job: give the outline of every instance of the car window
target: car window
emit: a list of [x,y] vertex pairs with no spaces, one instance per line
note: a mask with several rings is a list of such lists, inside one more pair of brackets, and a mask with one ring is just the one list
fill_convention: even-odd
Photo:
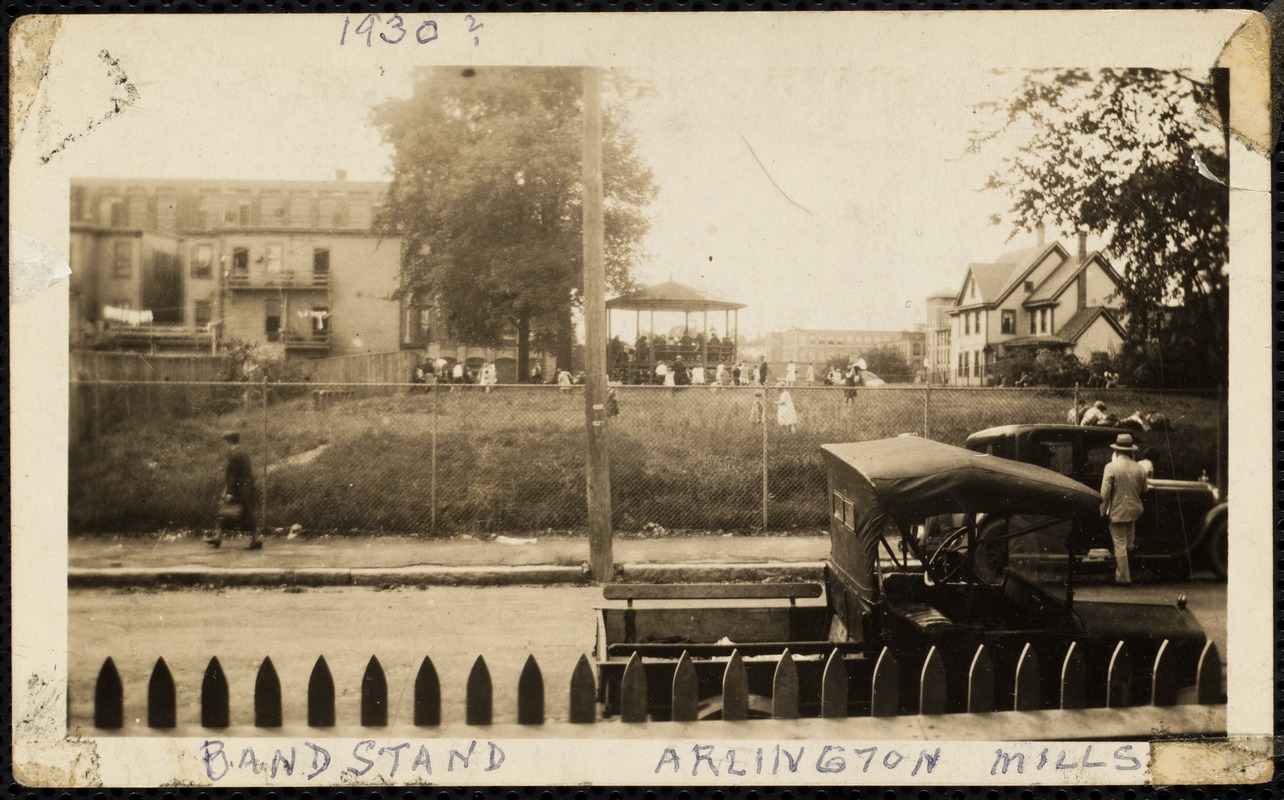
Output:
[[1108,443],[1087,447],[1085,455],[1086,465],[1085,470],[1086,474],[1099,475],[1103,473],[1105,465],[1109,463],[1114,455]]
[[1055,471],[1065,475],[1071,475],[1074,471],[1074,446],[1072,441],[1063,441],[1054,440],[1035,442],[1033,457],[1035,464]]

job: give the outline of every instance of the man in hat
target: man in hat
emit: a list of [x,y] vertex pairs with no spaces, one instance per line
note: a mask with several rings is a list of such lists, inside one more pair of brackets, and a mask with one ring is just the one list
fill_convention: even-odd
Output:
[[263,545],[262,535],[255,521],[253,510],[258,498],[257,487],[249,457],[240,446],[240,435],[235,431],[226,431],[222,437],[227,446],[227,459],[224,485],[215,530],[208,534],[205,541],[213,547],[219,547],[222,542],[222,530],[226,527],[252,534],[248,549],[261,549]]
[[1142,495],[1147,491],[1147,479],[1143,467],[1134,460],[1134,454],[1138,449],[1130,433],[1118,434],[1116,442],[1110,446],[1116,456],[1105,466],[1100,494],[1102,498],[1100,513],[1109,520],[1109,528],[1116,560],[1115,583],[1122,585],[1130,585],[1129,552],[1135,548],[1135,522],[1143,513]]

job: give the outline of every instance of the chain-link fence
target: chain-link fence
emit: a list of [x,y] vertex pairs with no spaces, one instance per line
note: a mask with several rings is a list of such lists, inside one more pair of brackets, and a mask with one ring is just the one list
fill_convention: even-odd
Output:
[[[72,382],[69,520],[72,531],[120,531],[210,527],[228,453],[221,434],[235,429],[254,467],[259,493],[257,515],[268,528],[325,532],[391,532],[429,535],[581,529],[586,524],[584,388],[536,386],[459,387],[385,384],[183,383]],[[613,389],[609,430],[613,523],[618,530],[792,530],[824,527],[826,482],[820,444],[915,434],[960,446],[973,431],[1009,423],[1064,423],[1072,408],[1101,399],[1118,417],[1162,415],[1163,428],[1145,436],[1158,450],[1158,476],[1192,478],[1215,471],[1218,401],[1214,393],[1131,390],[949,388],[917,386],[847,389],[843,387],[682,387],[621,386]]]

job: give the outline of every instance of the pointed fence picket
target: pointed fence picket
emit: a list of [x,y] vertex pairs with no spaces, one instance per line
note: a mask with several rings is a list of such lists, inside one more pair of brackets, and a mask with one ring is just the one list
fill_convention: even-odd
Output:
[[944,663],[936,647],[934,645],[926,656],[920,673],[919,690],[919,703],[918,714],[923,715],[932,715],[944,713],[946,709],[946,675]]
[[373,655],[367,664],[361,683],[360,725],[368,727],[382,727],[387,725],[387,686],[385,674],[377,658]]
[[108,656],[100,669],[95,688],[95,727],[103,729],[115,729],[123,727],[123,689],[120,676],[113,660]]
[[725,668],[723,680],[722,711],[722,720],[735,721],[748,719],[749,702],[748,681],[747,671],[738,650],[733,650]]
[[[1001,683],[1012,690],[1011,705],[995,697],[996,673],[988,647],[978,646],[967,669],[965,697],[950,699],[950,662],[933,646],[918,669],[917,706],[900,708],[900,670],[895,654],[883,647],[868,677],[853,682],[843,653],[835,647],[826,658],[818,686],[806,687],[799,680],[799,662],[790,649],[783,650],[772,673],[769,703],[750,693],[749,674],[743,654],[734,650],[722,669],[721,696],[712,699],[704,714],[730,721],[746,720],[752,715],[794,720],[805,713],[826,718],[848,718],[852,708],[865,708],[874,717],[896,716],[904,712],[932,715],[960,709],[970,713],[990,713],[1004,706],[1019,712],[1045,708],[1082,709],[1091,701],[1109,708],[1127,707],[1133,700],[1133,661],[1126,644],[1118,641],[1110,655],[1103,686],[1090,687],[1083,647],[1071,642],[1063,657],[1043,650],[1043,657],[1060,666],[1052,697],[1043,698],[1042,661],[1032,645],[1027,643]],[[164,658],[155,660],[147,686],[147,727],[164,731],[179,727],[177,693],[173,673]],[[125,701],[121,676],[114,659],[107,657],[100,668],[94,691],[94,726],[105,731],[124,727]],[[252,696],[254,726],[278,729],[285,724],[282,681],[270,656],[257,667]],[[700,683],[695,660],[685,650],[673,665],[669,717],[678,723],[701,719]],[[307,683],[307,726],[323,729],[345,722],[336,718],[336,684],[324,656],[317,657]],[[209,659],[200,684],[200,726],[213,729],[230,726],[229,683],[217,656]],[[619,680],[619,720],[629,724],[649,720],[647,667],[639,653],[632,653]],[[567,720],[578,725],[599,721],[598,680],[591,660],[581,655],[570,677]],[[529,655],[517,680],[517,723],[542,726],[548,719],[543,671],[534,655]],[[382,664],[372,655],[360,682],[360,725],[371,727],[388,726],[388,685]],[[1165,639],[1154,654],[1146,705],[1175,706],[1180,683],[1190,678],[1179,674],[1171,643]],[[441,685],[431,657],[424,656],[414,680],[414,726],[437,727],[441,724]],[[467,678],[465,723],[488,726],[494,720],[492,676],[484,658],[478,655]],[[1215,644],[1208,642],[1200,655],[1195,683],[1195,702],[1204,705],[1224,704],[1221,660]],[[868,686],[868,696],[852,697],[853,685]]]
[[773,677],[772,702],[772,717],[779,719],[796,719],[799,715],[799,681],[797,667],[790,651],[787,647],[782,654]]
[[569,722],[576,724],[586,724],[595,722],[597,718],[596,683],[592,667],[586,656],[581,655],[573,671],[570,684],[569,713]]
[[425,656],[416,675],[414,686],[414,700],[413,721],[416,726],[434,727],[441,724],[441,697],[439,679],[434,665],[430,657]]
[[154,729],[168,729],[176,727],[177,720],[176,707],[176,691],[172,675],[164,659],[158,658],[153,668],[148,687],[148,727]]
[[332,727],[336,724],[335,707],[335,689],[332,676],[324,656],[318,656],[309,679],[307,694],[308,699],[307,708],[308,726],[313,727]]
[[627,663],[622,677],[620,691],[620,720],[627,723],[645,722],[648,716],[647,709],[648,696],[647,689],[647,680],[640,655],[634,652]]
[[822,718],[843,718],[848,716],[849,700],[848,672],[840,651],[836,648],[831,651],[822,674],[821,689],[821,703],[820,714]]
[[518,683],[517,720],[519,724],[530,725],[543,724],[545,720],[544,699],[544,685],[542,673],[533,655],[529,655],[522,670]]
[[698,678],[691,657],[687,651],[683,651],[675,668],[672,686],[671,717],[673,721],[682,722],[694,721],[698,719],[699,706],[698,689]]
[[1030,643],[1026,643],[1018,659],[1014,681],[1014,689],[1013,708],[1017,711],[1025,711],[1038,710],[1040,706],[1040,690],[1041,674],[1039,660]]
[[490,725],[493,719],[493,689],[490,673],[483,656],[478,656],[470,672],[466,686],[466,723],[470,725]]
[[888,648],[884,647],[876,663],[871,683],[871,717],[897,716],[899,695],[898,688],[898,668],[896,659]]
[[966,711],[970,713],[989,713],[996,710],[995,704],[993,662],[985,645],[979,645],[970,665],[968,676]]
[[204,673],[201,689],[201,725],[206,728],[224,728],[230,726],[229,693],[227,681],[217,657],[212,657]]
[[1152,681],[1150,705],[1166,707],[1176,705],[1179,688],[1179,677],[1176,673],[1175,659],[1170,654],[1170,640],[1164,640],[1157,651],[1152,670]]
[[255,727],[264,728],[277,728],[282,726],[283,722],[282,702],[280,681],[270,657],[265,657],[256,675],[254,694],[254,709]]
[[1077,642],[1072,642],[1068,648],[1062,663],[1060,678],[1059,704],[1061,709],[1066,710],[1080,709],[1085,706],[1086,686],[1085,669],[1080,647]]
[[1132,665],[1130,655],[1126,645],[1123,641],[1119,641],[1113,651],[1109,664],[1107,675],[1107,684],[1106,707],[1111,708],[1127,707],[1131,699]]
[[1222,664],[1215,642],[1208,641],[1201,655],[1197,672],[1196,683],[1196,703],[1206,705],[1212,705],[1226,702],[1222,692]]

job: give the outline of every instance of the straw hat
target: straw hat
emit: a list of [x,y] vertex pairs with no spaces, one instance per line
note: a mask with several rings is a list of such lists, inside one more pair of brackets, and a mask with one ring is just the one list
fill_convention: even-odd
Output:
[[1110,445],[1111,448],[1117,451],[1135,452],[1138,448],[1134,442],[1131,434],[1127,433],[1123,433],[1118,435],[1116,442]]

